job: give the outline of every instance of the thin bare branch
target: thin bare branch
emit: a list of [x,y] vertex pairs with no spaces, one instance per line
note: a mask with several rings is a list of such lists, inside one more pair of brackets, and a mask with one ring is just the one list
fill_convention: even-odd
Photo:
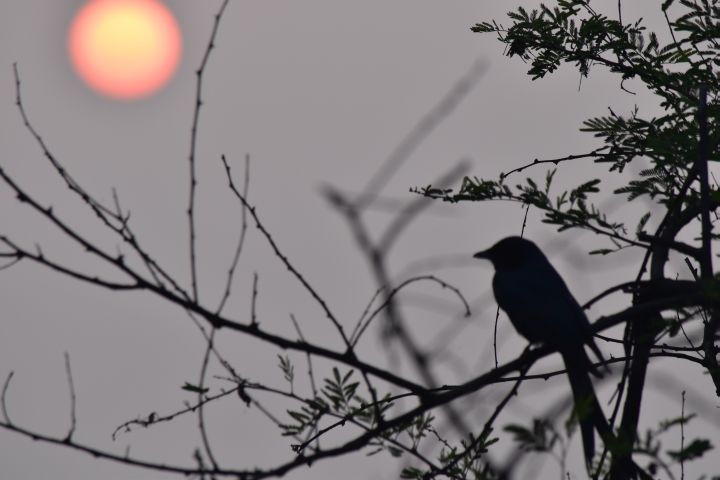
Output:
[[364,324],[364,321],[369,313],[370,309],[375,302],[375,301],[384,289],[384,287],[379,287],[375,292],[370,299],[362,313],[359,318],[353,330],[350,335],[351,343],[356,344],[356,336],[360,327]]
[[[357,368],[362,372],[371,374],[412,391],[424,391],[424,387],[381,368],[366,363],[359,360],[347,350],[341,353],[315,345],[292,341],[280,336],[263,331],[255,327],[237,323],[209,311],[200,305],[192,301],[184,293],[180,298],[168,290],[148,281],[125,264],[122,256],[114,257],[100,249],[63,222],[53,213],[52,208],[43,207],[20,187],[0,167],[0,176],[16,193],[20,201],[30,204],[37,212],[44,216],[71,239],[93,254],[115,267],[135,280],[139,288],[148,290],[182,308],[195,312],[215,327],[223,327],[249,334],[261,340],[269,342],[282,348],[287,348],[324,356]],[[344,335],[338,322],[325,303],[279,250],[274,241],[257,217],[253,208],[246,204],[251,214],[277,254],[318,302],[329,317]],[[348,345],[346,337],[344,344]],[[228,172],[230,167],[226,165]]]
[[[188,296],[184,291],[173,279],[141,246],[128,224],[129,214],[125,215],[121,211],[115,190],[113,188],[113,197],[116,210],[114,211],[106,207],[77,182],[53,154],[30,121],[23,104],[21,92],[21,84],[17,64],[13,64],[16,92],[16,104],[20,112],[24,125],[33,137],[42,150],[44,154],[68,188],[82,200],[101,221],[104,225],[120,237],[141,259],[158,285],[164,288],[158,277],[158,275],[171,285],[181,295]],[[15,191],[20,202],[28,202],[30,195],[20,189],[16,182],[12,181],[7,173],[1,173],[3,178]],[[39,202],[29,202],[34,208],[38,208]],[[47,207],[48,212],[52,213],[52,207]],[[117,258],[123,258],[122,254],[118,253]],[[90,250],[87,246],[83,245],[86,250]]]
[[[386,265],[386,256],[387,252],[374,242],[363,220],[361,205],[351,202],[335,189],[327,188],[325,192],[328,201],[344,215],[355,238],[357,244],[369,263],[378,288],[385,287],[382,293],[388,301],[384,310],[387,339],[395,339],[407,353],[414,367],[420,375],[424,383],[431,389],[438,385],[434,372],[428,366],[428,355],[417,343],[409,331],[393,298],[386,298],[390,294],[387,290],[392,285],[391,278]],[[465,434],[469,431],[461,415],[451,406],[447,406],[444,410],[459,432]],[[403,222],[402,229],[408,224]]]
[[259,277],[257,273],[258,272],[254,272],[253,277],[253,285],[251,303],[251,320],[250,325],[257,328],[259,324],[257,320],[257,307],[258,285]]
[[76,394],[71,370],[69,352],[64,353],[65,366],[69,389],[70,393],[71,407],[70,415],[71,421],[71,425],[69,429],[68,433],[66,437],[66,441],[71,441],[71,440],[76,428],[77,419],[76,418]]
[[229,183],[229,187],[238,199],[242,203],[243,207],[249,211],[256,225],[268,242],[275,254],[292,274],[302,285],[321,308],[339,333],[346,347],[350,348],[351,346],[343,327],[329,308],[326,302],[309,283],[305,278],[282,252],[271,235],[264,226],[256,212],[256,210],[239,191],[235,186],[230,167],[224,155],[220,157],[226,170],[226,176]]
[[5,236],[0,235],[0,241],[16,250],[18,256],[18,260],[22,258],[27,258],[53,270],[78,280],[106,288],[110,290],[134,290],[142,288],[138,283],[120,283],[108,281],[96,276],[91,276],[61,265],[49,259],[42,253],[34,253],[21,247]]
[[111,436],[112,440],[116,440],[117,435],[122,431],[126,433],[131,431],[132,426],[137,426],[145,428],[158,423],[168,422],[182,415],[194,412],[199,408],[201,404],[205,404],[230,395],[236,393],[237,389],[232,389],[213,395],[207,395],[199,402],[169,414],[163,415],[158,415],[154,412],[150,413],[147,418],[138,418],[127,421],[116,427]]
[[[23,258],[23,253],[17,252],[4,253],[0,254],[0,258],[13,258],[9,262],[5,264],[0,266],[0,271],[11,268],[14,265],[20,262]],[[6,237],[0,236],[0,240]]]
[[460,291],[455,287],[447,283],[434,275],[424,275],[407,279],[389,292],[382,304],[377,307],[367,318],[365,322],[357,330],[357,334],[351,338],[352,346],[357,345],[357,343],[372,321],[376,318],[378,314],[384,310],[392,300],[396,294],[408,285],[421,281],[430,281],[438,284],[444,289],[448,289],[454,293],[460,300],[464,308],[464,316],[469,317],[471,313],[469,304]]
[[227,476],[233,476],[244,479],[263,478],[267,477],[257,477],[250,474],[250,472],[241,470],[224,470],[221,472],[205,469],[206,470],[199,469],[146,461],[134,458],[127,455],[120,455],[73,441],[68,441],[64,438],[54,437],[16,426],[7,422],[0,422],[0,428],[3,428],[34,440],[59,446],[86,453],[93,457],[116,462],[124,465],[133,466],[156,471],[175,473],[186,475],[206,475],[211,474]]
[[553,159],[545,159],[541,160],[536,158],[532,162],[500,174],[500,179],[505,179],[514,173],[517,173],[534,166],[551,163],[554,165],[565,162],[575,160],[587,158],[596,158],[604,156],[604,150],[606,150],[610,147],[604,146],[591,151],[591,152],[584,154],[570,155]]
[[61,178],[66,184],[72,192],[79,196],[86,205],[109,227],[114,230],[118,228],[112,224],[111,219],[118,221],[119,219],[113,211],[103,205],[92,196],[75,180],[64,166],[59,161],[51,151],[43,139],[30,121],[25,109],[22,99],[20,77],[17,63],[13,63],[13,70],[15,83],[16,105],[20,113],[24,126],[28,130],[42,150],[44,155],[55,169]]
[[424,480],[429,480],[438,476],[447,474],[455,465],[476,449],[477,449],[481,442],[485,441],[492,430],[494,423],[512,397],[516,395],[521,384],[526,378],[526,373],[532,367],[532,362],[527,362],[529,363],[520,369],[518,378],[515,381],[514,385],[496,406],[493,412],[486,421],[480,434],[473,439],[464,450],[454,455],[453,458],[440,469],[436,470],[432,470],[423,477]]
[[[313,395],[313,397],[317,397],[318,393],[316,386],[313,367],[311,354],[306,353],[306,359],[308,366],[308,374]],[[298,335],[299,339],[304,342],[307,343],[307,342],[293,313],[289,315]]]
[[213,350],[214,340],[216,329],[212,328],[207,341],[207,345],[202,363],[197,395],[198,395],[198,404],[197,408],[198,416],[198,426],[206,455],[210,460],[214,470],[219,470],[220,468],[212,450],[207,432],[204,413],[204,408],[203,397],[206,390],[205,385],[208,366],[209,365],[210,355]]
[[[231,265],[228,271],[228,276],[224,292],[216,313],[221,313],[230,295],[234,275],[241,253],[243,249],[247,230],[247,211],[244,207],[241,212],[241,229],[237,245]],[[248,199],[250,172],[250,156],[246,154],[245,161],[245,170],[243,190],[243,196]]]
[[7,402],[6,397],[9,386],[11,380],[14,375],[14,371],[10,371],[3,385],[2,393],[0,397],[0,404],[4,418],[8,425],[11,425],[11,421],[7,409]]
[[[324,450],[320,450],[308,456],[299,456],[292,460],[269,469],[248,471],[238,470],[200,470],[141,461],[127,457],[123,457],[90,447],[22,429],[7,422],[0,422],[0,427],[46,442],[61,445],[88,453],[96,457],[117,461],[129,465],[134,465],[156,470],[189,474],[235,475],[240,478],[257,480],[282,475],[299,467],[318,460],[343,455],[357,450],[365,446],[372,440],[387,431],[411,421],[419,415],[494,383],[505,380],[506,375],[514,371],[520,371],[529,364],[554,352],[551,348],[545,346],[527,351],[514,360],[479,376],[457,387],[437,393],[426,392],[421,397],[420,405],[381,423],[376,428],[370,429],[341,445]],[[595,332],[608,328],[631,318],[667,308],[674,308],[692,303],[702,302],[702,298],[697,295],[663,299],[646,305],[633,306],[610,317],[603,318],[592,327]],[[686,357],[691,361],[698,361],[694,358]]]
[[196,265],[196,243],[195,220],[194,213],[196,189],[198,181],[196,174],[196,156],[197,138],[200,110],[203,103],[202,98],[202,91],[203,75],[212,51],[215,47],[215,42],[222,16],[230,0],[223,0],[219,10],[215,16],[213,26],[209,40],[199,67],[196,71],[196,90],[190,140],[189,166],[190,174],[189,206],[187,211],[189,223],[190,251],[191,275],[192,291],[194,300],[198,302],[198,287]]

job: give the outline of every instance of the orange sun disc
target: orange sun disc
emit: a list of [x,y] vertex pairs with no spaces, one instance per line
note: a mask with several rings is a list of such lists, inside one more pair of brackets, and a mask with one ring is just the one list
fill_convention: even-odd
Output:
[[99,93],[118,99],[132,99],[146,96],[156,91],[168,82],[177,68],[181,53],[181,34],[176,20],[167,8],[158,0],[91,0],[80,9],[71,26],[68,45],[71,60],[76,71],[83,81]]

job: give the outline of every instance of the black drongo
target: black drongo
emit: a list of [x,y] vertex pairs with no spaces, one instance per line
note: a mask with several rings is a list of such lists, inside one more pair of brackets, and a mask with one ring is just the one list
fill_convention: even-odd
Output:
[[517,331],[532,343],[543,343],[558,350],[564,361],[575,402],[576,410],[580,425],[586,461],[589,465],[594,455],[594,427],[603,431],[607,424],[596,396],[588,372],[601,376],[593,366],[583,347],[587,344],[602,363],[604,359],[592,337],[590,324],[585,314],[563,280],[542,252],[532,241],[519,237],[506,237],[487,250],[476,253],[473,257],[490,260],[495,268],[495,274],[492,282],[494,295],[498,304],[507,315]]

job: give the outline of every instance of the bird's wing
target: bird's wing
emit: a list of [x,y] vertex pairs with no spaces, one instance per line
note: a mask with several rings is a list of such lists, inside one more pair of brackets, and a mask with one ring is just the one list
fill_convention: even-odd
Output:
[[575,357],[577,362],[596,376],[602,377],[601,373],[592,367],[592,363],[581,345],[588,344],[601,362],[605,360],[592,337],[590,324],[584,312],[554,268],[548,263],[545,269],[542,264],[539,268],[500,271],[496,273],[493,282],[495,297],[499,305],[506,313],[517,331],[532,343],[539,342],[548,344]]
[[565,345],[581,343],[585,343],[589,334],[589,325],[587,319],[561,278],[553,268],[548,264],[549,269],[524,269],[496,272],[493,282],[495,297],[500,307],[505,311],[518,332],[532,342],[544,342],[561,348]]
[[[596,343],[593,337],[591,325],[583,309],[568,290],[568,295],[572,300],[576,314],[577,320],[577,324],[582,330],[582,334],[584,339],[584,343],[588,345],[599,362],[605,362],[606,360]],[[599,377],[603,376],[595,369],[592,370],[593,374]],[[604,370],[609,371],[606,365]]]

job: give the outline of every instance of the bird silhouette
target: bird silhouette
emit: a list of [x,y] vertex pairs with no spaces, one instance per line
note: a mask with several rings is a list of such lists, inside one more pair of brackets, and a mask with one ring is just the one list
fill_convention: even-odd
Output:
[[532,241],[516,236],[503,238],[489,249],[476,253],[474,257],[491,261],[495,270],[492,286],[496,301],[509,318],[515,329],[531,343],[543,343],[558,350],[564,361],[575,404],[575,412],[579,421],[586,462],[590,466],[594,453],[594,427],[602,434],[607,431],[608,425],[594,391],[589,372],[601,378],[602,374],[593,365],[583,347],[588,345],[600,361],[604,359],[592,336],[590,324],[584,312],[561,277],[538,247]]

